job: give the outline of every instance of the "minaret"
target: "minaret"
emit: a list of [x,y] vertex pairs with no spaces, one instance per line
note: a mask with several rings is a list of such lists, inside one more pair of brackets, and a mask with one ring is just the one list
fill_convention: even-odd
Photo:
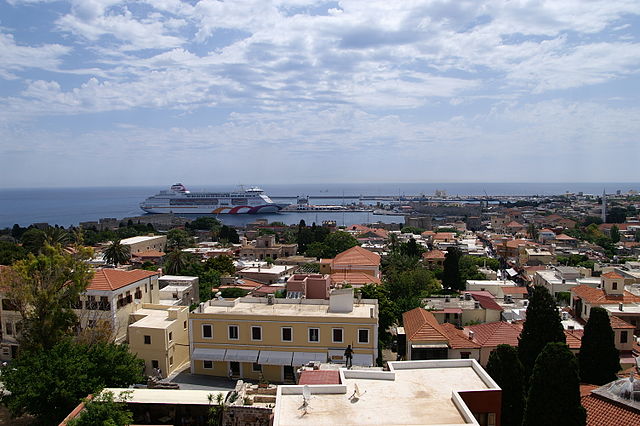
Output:
[[602,216],[601,216],[603,224],[604,223],[606,223],[606,213],[607,215],[606,207],[607,209],[606,200],[606,194],[605,190],[603,190],[602,201],[602,207],[601,212]]

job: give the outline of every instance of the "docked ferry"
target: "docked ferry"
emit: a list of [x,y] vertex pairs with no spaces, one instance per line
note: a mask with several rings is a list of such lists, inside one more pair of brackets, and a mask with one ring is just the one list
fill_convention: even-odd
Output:
[[141,209],[149,213],[201,214],[239,214],[276,213],[288,204],[275,204],[260,188],[254,187],[242,191],[230,192],[189,192],[184,185],[178,183],[171,186],[169,190],[163,190],[159,193],[148,198],[140,204]]

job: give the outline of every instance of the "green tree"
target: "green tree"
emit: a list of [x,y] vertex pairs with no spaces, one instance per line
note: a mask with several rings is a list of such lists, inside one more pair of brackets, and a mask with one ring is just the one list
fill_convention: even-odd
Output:
[[620,236],[619,228],[615,225],[611,227],[610,234],[610,238],[613,243],[615,243],[619,242],[621,237]]
[[121,264],[125,264],[129,261],[131,257],[131,253],[130,246],[122,244],[120,240],[115,240],[103,251],[103,256],[106,263],[115,265],[116,267]]
[[330,255],[331,249],[325,244],[321,242],[313,242],[308,244],[305,252],[306,257],[321,258],[327,258],[331,257]]
[[624,207],[613,207],[608,210],[606,217],[606,223],[624,223],[626,219],[627,211]]
[[533,222],[528,225],[528,234],[531,239],[536,240],[538,239],[539,232],[535,224]]
[[21,237],[22,247],[29,252],[33,254],[37,254],[42,248],[44,244],[44,233],[42,230],[35,228],[30,228],[23,233]]
[[196,230],[218,230],[222,225],[220,221],[212,217],[203,216],[195,219],[185,226],[188,228]]
[[0,265],[10,265],[16,261],[27,257],[27,252],[24,248],[13,242],[7,241],[0,241]]
[[49,349],[23,350],[12,363],[10,368],[4,368],[0,374],[0,379],[9,393],[4,393],[0,399],[7,407],[13,416],[19,416],[25,413],[33,414],[42,424],[57,424],[87,395],[96,393],[105,387],[125,387],[142,381],[142,361],[129,352],[127,345],[104,343],[89,345],[75,343],[66,338]]
[[460,269],[460,260],[462,256],[462,252],[457,247],[448,247],[443,266],[443,286],[446,287],[457,290],[465,290],[465,284],[462,280]]
[[174,250],[167,254],[165,258],[164,268],[167,274],[176,275],[186,274],[185,270],[188,265],[192,264],[195,260],[191,254],[180,250]]
[[220,229],[218,236],[219,240],[223,240],[233,244],[239,243],[239,236],[235,228],[229,226],[223,225]]
[[603,385],[616,379],[616,373],[620,370],[619,353],[615,346],[614,333],[610,324],[609,316],[607,311],[600,307],[593,307],[590,311],[588,320],[584,329],[579,356],[580,377],[583,382],[596,385]]
[[353,247],[359,244],[357,240],[350,234],[346,232],[342,231],[337,231],[326,236],[324,243],[329,249],[326,257],[331,258],[335,257],[336,255]]
[[225,298],[234,298],[242,297],[246,296],[249,292],[247,290],[240,288],[229,287],[227,288],[221,289],[221,296]]
[[397,322],[400,315],[396,307],[394,302],[390,299],[388,290],[384,286],[380,286],[373,284],[367,284],[359,289],[363,299],[378,299],[379,322],[379,339],[384,342],[388,343],[390,340],[390,334],[387,330],[395,323]]
[[65,247],[70,241],[70,236],[68,232],[61,228],[57,227],[49,227],[44,230],[43,237],[43,242],[52,246],[60,245]]
[[520,359],[524,367],[525,377],[529,377],[533,369],[535,361],[538,356],[547,343],[556,342],[565,343],[566,339],[561,322],[558,310],[555,303],[554,299],[545,287],[541,286],[535,286],[526,313],[526,319],[519,340],[518,350]]
[[586,412],[580,403],[579,378],[577,361],[565,343],[548,343],[537,358],[534,366],[522,426],[559,425],[581,426],[586,424]]
[[69,426],[93,426],[97,425],[110,426],[123,426],[130,425],[133,421],[133,413],[127,409],[126,400],[129,396],[127,392],[121,392],[118,398],[118,402],[115,401],[113,392],[103,392],[92,400],[85,400],[85,408],[80,415],[68,423]]
[[228,256],[219,256],[208,259],[205,263],[205,269],[209,270],[213,270],[218,272],[222,275],[231,275],[235,274],[236,269],[232,258]]
[[178,228],[174,228],[167,232],[167,246],[172,250],[181,250],[188,247],[192,246],[194,243],[193,239],[188,232],[182,229]]
[[91,257],[91,250],[80,248],[73,255],[63,250],[60,246],[54,247],[45,244],[38,255],[29,254],[28,258],[17,261],[0,276],[0,286],[5,287],[7,296],[17,308],[22,318],[22,331],[19,338],[22,349],[37,348],[50,348],[71,332],[77,321],[77,317],[72,309],[80,294],[85,291],[93,274],[90,267],[85,261]]
[[403,243],[400,248],[401,252],[406,255],[410,257],[420,257],[425,250],[421,245],[417,244],[417,242],[412,236],[407,243]]
[[425,230],[421,228],[410,226],[405,226],[401,229],[401,233],[405,234],[406,233],[419,235],[423,233]]
[[518,352],[516,348],[505,344],[501,344],[490,354],[486,368],[487,372],[502,389],[502,399],[501,424],[505,426],[520,426],[522,423],[522,418],[525,404],[524,383],[524,377],[523,367],[518,357]]

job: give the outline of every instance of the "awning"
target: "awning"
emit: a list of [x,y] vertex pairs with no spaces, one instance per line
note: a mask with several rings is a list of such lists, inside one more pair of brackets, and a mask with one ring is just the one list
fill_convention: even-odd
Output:
[[448,344],[413,344],[410,346],[414,349],[437,349],[448,348]]
[[195,348],[192,353],[191,358],[195,360],[220,361],[224,361],[226,349],[201,348]]
[[292,364],[295,366],[299,366],[307,364],[310,362],[327,362],[327,352],[322,352],[318,353],[314,352],[294,352]]
[[259,350],[245,350],[231,349],[227,349],[224,359],[226,361],[245,362],[256,363],[257,361]]
[[373,366],[373,356],[370,354],[353,354],[353,358],[352,361],[353,365],[362,366],[366,366],[368,367]]
[[258,362],[259,364],[272,365],[285,365],[289,366],[292,365],[293,352],[275,351],[260,351]]

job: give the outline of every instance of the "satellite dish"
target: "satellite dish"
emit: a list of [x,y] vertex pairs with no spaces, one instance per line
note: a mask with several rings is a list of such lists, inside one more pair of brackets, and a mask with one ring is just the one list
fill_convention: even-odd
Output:
[[219,290],[215,295],[215,296],[219,298],[222,294]]

